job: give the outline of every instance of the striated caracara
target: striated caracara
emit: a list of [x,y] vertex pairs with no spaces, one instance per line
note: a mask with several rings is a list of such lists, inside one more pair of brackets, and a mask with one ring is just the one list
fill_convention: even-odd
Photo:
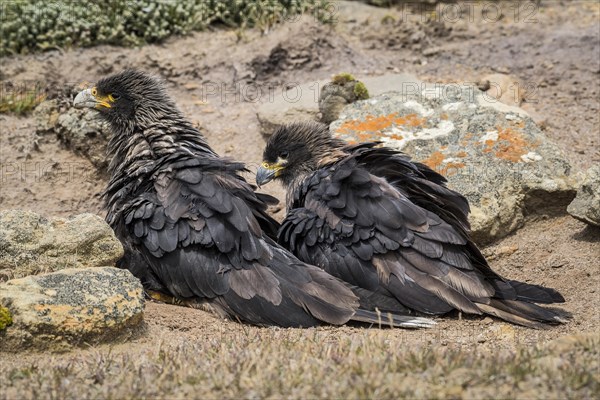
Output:
[[564,298],[554,289],[504,279],[493,271],[469,236],[468,202],[462,195],[447,188],[445,178],[423,164],[412,162],[406,155],[372,143],[349,145],[332,137],[326,125],[314,123],[296,123],[278,128],[270,138],[264,151],[264,162],[257,172],[257,184],[262,185],[273,179],[280,180],[287,188],[287,215],[279,230],[278,241],[303,261],[320,267],[329,273],[364,290],[360,295],[363,307],[384,311],[405,313],[407,309],[430,315],[441,315],[455,309],[469,314],[490,314],[516,324],[537,328],[566,321],[567,313],[540,307],[534,303],[564,303]]

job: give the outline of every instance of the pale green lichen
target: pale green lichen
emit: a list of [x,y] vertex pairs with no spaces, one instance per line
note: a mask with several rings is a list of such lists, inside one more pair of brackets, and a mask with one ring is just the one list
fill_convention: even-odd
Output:
[[0,306],[0,331],[4,330],[13,323],[13,320],[9,310],[6,308],[2,306]]
[[369,93],[366,87],[362,82],[359,81],[355,84],[354,89],[354,93],[357,99],[360,100],[364,100],[369,98]]

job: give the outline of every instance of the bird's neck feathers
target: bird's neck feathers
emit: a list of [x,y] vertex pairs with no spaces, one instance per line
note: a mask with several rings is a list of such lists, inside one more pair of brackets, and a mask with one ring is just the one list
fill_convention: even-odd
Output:
[[316,143],[312,143],[310,147],[310,157],[308,161],[297,165],[293,173],[283,177],[283,183],[286,188],[287,197],[286,202],[289,208],[293,202],[293,198],[296,191],[309,176],[321,168],[326,168],[344,159],[350,155],[345,149],[346,145],[342,140],[329,137]]
[[122,124],[117,127],[113,125],[113,134],[108,144],[107,151],[112,157],[109,166],[110,181],[107,192],[114,192],[122,190],[133,191],[137,190],[139,182],[149,182],[152,175],[163,165],[163,161],[170,158],[218,157],[205,140],[200,131],[187,121],[177,109],[172,109],[169,114],[162,114],[158,112],[136,115],[135,123],[128,125]]
[[[149,162],[155,162],[161,159],[178,153],[191,156],[216,156],[216,153],[212,150],[199,130],[186,119],[176,107],[154,107],[136,110],[136,117],[130,122],[110,121],[114,131],[108,146],[108,152],[114,156],[111,165],[115,168],[140,160],[145,160]],[[113,169],[111,173],[117,172]]]

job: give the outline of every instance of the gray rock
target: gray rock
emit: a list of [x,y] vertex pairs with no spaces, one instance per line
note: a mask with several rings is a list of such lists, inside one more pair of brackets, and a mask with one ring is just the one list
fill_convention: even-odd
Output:
[[0,329],[0,351],[13,351],[26,348],[34,348],[42,350],[63,351],[69,350],[73,345],[85,345],[124,339],[136,333],[143,324],[143,290],[140,282],[129,271],[110,267],[103,268],[67,269],[53,273],[16,279],[0,284],[0,306],[9,313],[10,322],[4,329]]
[[320,92],[319,103],[319,110],[321,114],[321,123],[329,124],[338,118],[340,113],[345,106],[358,100],[364,100],[369,98],[369,94],[365,84],[357,80],[350,74],[340,74],[333,77],[332,81],[325,84]]
[[600,166],[597,165],[590,168],[586,173],[582,184],[578,190],[575,198],[568,206],[567,211],[574,217],[593,226],[600,226]]
[[[322,88],[329,83],[327,79],[294,86],[286,91],[275,91],[273,98],[264,103],[258,108],[257,115],[260,125],[261,133],[267,137],[271,135],[276,128],[284,124],[296,121],[315,120],[320,120],[319,102]],[[397,91],[418,89],[423,83],[415,77],[408,74],[390,74],[375,77],[359,78],[365,85],[370,96],[375,96],[390,91],[397,90]]]
[[40,104],[35,110],[35,116],[37,123],[36,133],[40,135],[55,134],[61,142],[74,152],[88,159],[96,168],[103,170],[107,167],[106,146],[110,137],[110,133],[108,125],[98,118],[97,114],[85,110],[68,107],[58,100],[50,100]]
[[51,272],[66,268],[81,268],[114,265],[123,254],[123,248],[111,229],[102,218],[92,214],[79,214],[68,219],[58,218],[45,218],[31,211],[11,210],[0,211],[0,282],[10,279],[18,278],[42,272]]
[[525,215],[562,213],[575,195],[575,180],[569,163],[560,149],[546,138],[528,115],[522,109],[504,104],[488,97],[473,86],[429,84],[417,90],[389,93],[347,105],[339,119],[330,125],[334,134],[350,142],[381,141],[392,148],[404,151],[418,161],[424,162],[448,178],[450,187],[464,194],[470,202],[472,211],[470,218],[475,239],[481,243],[487,243],[507,235],[524,224]]

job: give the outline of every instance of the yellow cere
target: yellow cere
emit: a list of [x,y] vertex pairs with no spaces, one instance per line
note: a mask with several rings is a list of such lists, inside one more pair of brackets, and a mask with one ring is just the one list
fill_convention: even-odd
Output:
[[111,108],[111,104],[110,103],[114,102],[114,98],[110,94],[107,96],[103,97],[98,95],[98,93],[96,87],[91,88],[91,93],[95,98],[97,103],[96,107],[100,108],[101,107]]
[[275,176],[279,176],[280,172],[285,168],[285,165],[279,161],[277,163],[273,163],[273,164],[266,162],[264,162],[260,165],[264,168],[270,170],[274,170],[275,172]]

